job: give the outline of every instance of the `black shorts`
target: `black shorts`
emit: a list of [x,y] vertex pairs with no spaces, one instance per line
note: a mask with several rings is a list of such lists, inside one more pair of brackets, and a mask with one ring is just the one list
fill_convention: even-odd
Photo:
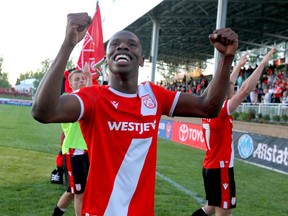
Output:
[[236,206],[236,189],[234,177],[234,171],[233,167],[231,168],[227,168],[207,169],[203,168],[203,176],[204,184],[206,195],[206,200],[208,201],[208,205],[211,206],[216,206],[224,209],[228,209],[235,208]]
[[76,194],[80,194],[84,192],[86,185],[89,168],[89,163],[88,154],[86,151],[86,153],[79,155],[75,155],[65,154],[65,157],[66,167],[68,175],[68,183],[67,192],[75,193]]

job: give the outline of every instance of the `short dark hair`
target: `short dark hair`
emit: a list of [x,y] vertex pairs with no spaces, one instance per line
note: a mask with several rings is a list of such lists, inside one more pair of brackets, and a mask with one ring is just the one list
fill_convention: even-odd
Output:
[[83,71],[78,69],[76,70],[71,71],[69,75],[68,74],[68,79],[71,84],[71,79],[72,75],[79,73],[83,73]]

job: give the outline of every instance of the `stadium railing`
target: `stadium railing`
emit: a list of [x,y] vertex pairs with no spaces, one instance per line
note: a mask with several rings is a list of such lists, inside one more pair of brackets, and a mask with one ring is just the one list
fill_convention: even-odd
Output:
[[254,104],[248,103],[241,103],[235,111],[239,113],[242,112],[248,113],[249,112],[253,112],[258,116],[261,112],[262,116],[268,115],[272,118],[277,115],[281,117],[281,116],[286,115],[287,117],[288,113],[288,104],[274,103],[265,104],[263,103],[258,103]]

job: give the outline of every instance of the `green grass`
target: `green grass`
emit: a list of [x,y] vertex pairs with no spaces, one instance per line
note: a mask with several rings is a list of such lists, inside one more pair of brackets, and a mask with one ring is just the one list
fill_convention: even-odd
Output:
[[[63,185],[55,185],[50,183],[50,173],[55,167],[55,157],[59,149],[61,129],[59,124],[44,125],[33,120],[30,114],[30,107],[25,107],[5,105],[0,105],[0,162],[1,166],[0,173],[0,215],[7,216],[43,216],[51,215],[54,207],[65,188]],[[157,170],[155,202],[155,216],[189,216],[193,211],[201,206],[199,200],[204,199],[204,191],[202,179],[202,162],[204,155],[203,151],[162,139],[159,139],[157,164]],[[235,176],[237,188],[237,208],[233,210],[233,216],[266,216],[271,215],[284,216],[288,215],[288,175],[282,174],[251,165],[240,161],[235,161]],[[64,215],[74,215],[72,204]]]

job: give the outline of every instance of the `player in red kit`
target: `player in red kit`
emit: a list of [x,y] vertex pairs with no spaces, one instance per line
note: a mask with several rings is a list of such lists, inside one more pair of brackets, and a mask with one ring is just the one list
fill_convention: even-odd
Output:
[[201,96],[196,96],[183,92],[169,91],[148,81],[138,85],[138,69],[145,64],[140,39],[132,32],[123,30],[113,35],[108,43],[105,61],[109,71],[109,80],[108,85],[84,87],[69,95],[60,96],[60,90],[62,74],[70,55],[77,43],[82,40],[92,19],[86,12],[67,15],[66,36],[56,58],[48,71],[43,78],[37,90],[32,109],[32,116],[37,120],[43,123],[72,122],[79,121],[82,133],[87,144],[90,166],[87,183],[83,197],[82,215],[89,216],[95,215],[100,216],[104,215],[111,216],[154,216],[154,201],[156,166],[156,154],[159,122],[162,115],[173,116],[182,116],[212,118],[217,116],[225,98],[229,80],[229,74],[234,55],[238,47],[238,35],[229,28],[215,30],[209,37],[211,44],[222,54],[214,78]]
[[230,90],[228,91],[227,98],[224,102],[222,108],[218,117],[214,118],[202,118],[202,124],[203,132],[207,149],[203,164],[203,174],[204,186],[206,194],[207,204],[203,207],[195,211],[191,216],[205,216],[215,214],[218,216],[229,216],[231,213],[231,209],[236,208],[236,189],[234,177],[234,165],[233,132],[232,118],[231,114],[249,94],[256,86],[263,71],[272,54],[276,51],[273,47],[265,56],[259,65],[243,84],[241,86],[239,90],[234,94],[234,88],[236,80],[241,68],[248,61],[246,53],[242,56],[238,64],[231,74],[230,79]]

